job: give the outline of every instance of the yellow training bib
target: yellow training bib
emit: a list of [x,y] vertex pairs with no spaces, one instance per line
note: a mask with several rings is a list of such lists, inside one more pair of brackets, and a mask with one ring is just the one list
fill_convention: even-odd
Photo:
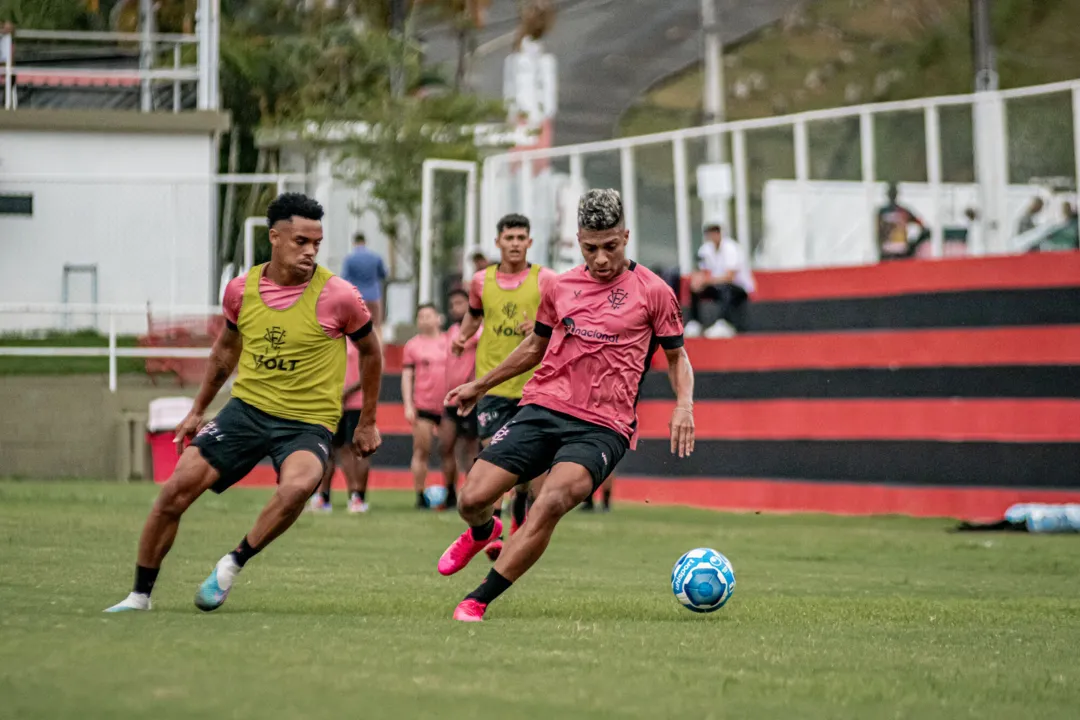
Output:
[[259,283],[266,265],[251,268],[246,278],[242,305],[237,324],[243,343],[238,376],[231,391],[233,396],[273,416],[323,426],[334,431],[342,413],[341,402],[346,364],[345,337],[331,339],[319,323],[316,314],[317,299],[333,273],[318,265],[310,282],[298,300],[287,309],[275,310],[264,303],[259,292]]
[[[481,377],[495,368],[524,340],[525,335],[516,328],[527,319],[534,321],[541,301],[538,278],[540,266],[532,264],[529,274],[519,287],[513,290],[505,290],[499,287],[496,276],[497,264],[487,267],[481,299],[484,311],[483,328],[476,353],[476,378]],[[525,373],[502,383],[489,391],[488,395],[517,399],[521,398],[524,386],[533,374],[534,368]]]

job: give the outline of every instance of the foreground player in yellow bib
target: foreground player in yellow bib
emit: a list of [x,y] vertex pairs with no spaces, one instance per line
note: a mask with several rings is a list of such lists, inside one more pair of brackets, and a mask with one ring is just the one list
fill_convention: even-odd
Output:
[[[352,440],[361,457],[373,454],[381,443],[375,420],[382,370],[381,348],[365,303],[353,286],[314,262],[322,239],[322,206],[302,194],[283,194],[270,204],[267,215],[272,250],[270,263],[256,267],[228,284],[222,304],[227,324],[215,342],[204,379],[190,413],[177,429],[176,442],[182,453],[174,473],[163,486],[144,527],[139,544],[134,588],[127,598],[105,612],[147,610],[161,563],[174,542],[182,514],[207,489],[219,494],[246,476],[263,457],[270,456],[278,473],[278,489],[236,549],[222,557],[195,595],[195,605],[206,612],[221,606],[245,563],[291,526],[318,485],[329,461],[332,433],[341,416],[347,341],[357,344],[364,407]],[[239,366],[230,401],[210,422],[202,420],[207,408],[231,373]],[[184,440],[194,436],[191,446],[183,449]]]

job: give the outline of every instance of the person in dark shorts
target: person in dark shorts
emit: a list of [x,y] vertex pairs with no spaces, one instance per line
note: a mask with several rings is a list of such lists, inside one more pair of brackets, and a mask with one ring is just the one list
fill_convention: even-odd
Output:
[[320,514],[332,512],[331,487],[336,468],[340,467],[344,476],[348,495],[347,511],[351,514],[362,514],[368,512],[369,507],[366,501],[366,492],[370,469],[369,460],[355,453],[352,440],[360,421],[363,399],[359,374],[359,357],[355,344],[347,343],[347,366],[343,396],[343,412],[331,443],[332,454],[318,492],[310,498],[309,509]]
[[[456,407],[445,407],[439,430],[439,440],[442,471],[447,490],[446,508],[456,507],[459,469],[467,475],[479,450],[477,415],[475,410],[465,415],[458,415]],[[454,354],[452,343],[459,333],[461,323],[469,312],[468,293],[462,289],[455,289],[448,294],[448,314],[451,324],[445,334],[447,340],[446,377],[445,388],[452,388],[474,379],[476,349],[480,335],[479,329],[465,345],[461,354]]]
[[544,292],[532,334],[497,367],[476,380],[450,391],[446,402],[467,413],[489,389],[539,364],[523,392],[523,407],[509,423],[497,431],[479,457],[459,495],[458,512],[470,527],[449,546],[437,563],[440,574],[449,575],[461,571],[501,528],[501,521],[493,516],[493,505],[507,490],[532,477],[547,473],[521,529],[512,536],[483,582],[458,605],[452,617],[464,622],[481,622],[488,606],[541,557],[559,520],[596,490],[636,441],[636,405],[644,375],[657,344],[664,350],[668,363],[668,374],[677,399],[670,422],[672,453],[684,458],[694,450],[694,426],[692,410],[693,372],[683,346],[682,312],[672,289],[658,276],[625,257],[629,232],[625,229],[621,198],[615,190],[591,190],[581,197],[578,210],[579,244],[585,263],[558,276]]
[[[481,334],[476,353],[476,377],[482,376],[492,370],[528,337],[532,330],[544,287],[557,276],[553,270],[528,263],[527,254],[532,244],[530,221],[521,214],[509,214],[498,220],[496,244],[500,252],[500,262],[477,270],[469,285],[469,311],[461,323],[457,337],[453,339],[452,351],[461,354],[467,342],[480,330]],[[482,399],[477,409],[480,441],[486,446],[495,432],[509,421],[517,411],[523,388],[532,373],[526,372],[492,389]],[[524,522],[527,496],[527,485],[517,489],[511,502],[511,535]],[[502,537],[498,534],[485,549],[489,558],[495,560],[503,547]],[[501,515],[501,502],[495,508],[496,517]]]
[[411,468],[416,494],[416,509],[429,509],[429,504],[424,492],[428,473],[431,449],[435,434],[442,421],[446,388],[445,364],[448,353],[448,340],[440,330],[441,317],[434,305],[426,304],[418,308],[416,318],[418,333],[404,345],[401,384],[405,418],[411,425],[413,446]]
[[[347,341],[357,344],[364,401],[360,422],[352,438],[355,449],[364,457],[376,452],[381,442],[374,420],[381,378],[382,352],[366,306],[356,288],[315,263],[322,236],[322,206],[304,195],[287,192],[270,203],[267,212],[271,250],[271,261],[228,283],[222,300],[226,322],[212,349],[205,376],[191,410],[175,432],[180,461],[158,495],[140,536],[133,592],[106,612],[149,610],[151,593],[161,564],[174,541],[182,515],[205,490],[221,493],[246,476],[263,457],[270,456],[278,476],[278,487],[252,528],[233,551],[221,558],[196,593],[195,605],[206,612],[223,604],[244,564],[292,525],[319,484],[328,463],[333,429],[341,418]],[[228,403],[211,421],[204,422],[205,411],[231,373],[239,368]],[[185,440],[194,436],[191,446],[183,448]]]

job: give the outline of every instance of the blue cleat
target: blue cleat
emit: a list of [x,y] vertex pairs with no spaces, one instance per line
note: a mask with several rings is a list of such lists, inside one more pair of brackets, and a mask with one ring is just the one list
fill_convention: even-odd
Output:
[[196,607],[205,612],[210,612],[220,607],[227,598],[234,580],[240,569],[230,553],[219,561],[209,576],[204,580],[196,594],[194,600]]

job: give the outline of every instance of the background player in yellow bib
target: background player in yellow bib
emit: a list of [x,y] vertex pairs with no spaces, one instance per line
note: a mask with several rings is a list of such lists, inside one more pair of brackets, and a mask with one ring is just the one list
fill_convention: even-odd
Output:
[[[224,556],[196,593],[195,605],[206,612],[223,604],[235,580],[246,562],[295,522],[322,477],[329,460],[332,433],[341,416],[347,341],[354,342],[359,350],[363,407],[352,443],[365,458],[375,452],[381,443],[375,420],[382,370],[381,348],[366,306],[356,288],[314,262],[322,239],[322,206],[301,194],[280,195],[267,209],[272,260],[228,284],[223,303],[227,324],[215,342],[205,376],[191,411],[177,430],[176,443],[182,453],[175,471],[163,486],[146,521],[139,543],[134,589],[125,600],[106,611],[150,610],[150,596],[162,561],[173,544],[182,514],[206,489],[220,493],[246,476],[263,457],[270,456],[278,473],[278,489],[237,548]],[[206,409],[235,368],[240,366],[230,400],[211,422],[202,420]],[[183,450],[184,440],[195,435],[192,445]]]
[[[550,269],[530,264],[526,254],[532,243],[529,219],[521,214],[509,214],[498,221],[496,244],[500,252],[500,262],[475,273],[470,284],[469,299],[469,313],[462,322],[458,335],[452,341],[455,354],[460,355],[469,339],[483,326],[476,352],[476,378],[482,377],[500,364],[531,334],[541,299],[541,292],[557,275]],[[482,446],[486,446],[494,434],[516,415],[525,384],[532,377],[532,370],[494,387],[477,405],[478,430]],[[512,508],[512,533],[525,520],[526,487],[519,487],[515,492]],[[487,553],[492,560],[496,559],[502,547],[501,539],[497,538],[487,547]]]

